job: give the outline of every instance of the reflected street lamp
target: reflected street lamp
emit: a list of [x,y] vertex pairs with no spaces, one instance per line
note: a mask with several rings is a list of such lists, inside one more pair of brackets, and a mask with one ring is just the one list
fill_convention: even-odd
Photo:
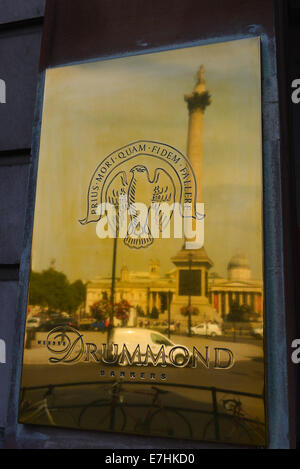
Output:
[[110,305],[110,313],[108,330],[107,341],[107,346],[109,347],[111,340],[113,326],[114,318],[114,314],[115,292],[116,270],[117,247],[117,237],[116,235],[114,239],[113,252],[112,274],[111,290]]
[[192,287],[191,282],[192,261],[192,253],[189,253],[188,257],[189,259],[189,268],[190,276],[189,274],[190,279],[189,292],[188,311],[188,336],[191,337],[192,335],[191,329],[192,325],[191,312],[191,291]]

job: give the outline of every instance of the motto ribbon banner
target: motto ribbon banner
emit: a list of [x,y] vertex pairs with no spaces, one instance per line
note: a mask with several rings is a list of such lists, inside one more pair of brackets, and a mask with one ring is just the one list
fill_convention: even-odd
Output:
[[[135,241],[130,234],[130,227],[126,237],[127,228],[124,234],[126,246],[138,248],[146,248],[154,242],[147,220],[150,205],[155,212],[154,216],[157,220],[157,225],[162,224],[161,229],[165,228],[169,223],[176,204],[177,211],[181,217],[185,217],[200,220],[204,220],[204,213],[199,213],[197,203],[197,181],[190,163],[179,151],[170,146],[158,142],[146,141],[139,141],[130,144],[116,151],[103,160],[97,168],[91,180],[88,191],[87,204],[87,217],[79,222],[84,225],[94,222],[98,222],[107,210],[107,204],[116,208],[120,209],[122,204],[131,207],[131,214],[136,217],[138,204],[143,204],[145,208],[145,218],[141,224],[147,226],[143,237],[136,236]],[[109,224],[119,228],[122,215],[119,211],[118,219],[115,223],[110,216]],[[163,204],[170,204],[171,212],[162,216],[161,209]],[[132,231],[136,232],[137,222],[132,218]],[[197,242],[200,249],[204,244]],[[178,237],[182,237],[181,233]]]

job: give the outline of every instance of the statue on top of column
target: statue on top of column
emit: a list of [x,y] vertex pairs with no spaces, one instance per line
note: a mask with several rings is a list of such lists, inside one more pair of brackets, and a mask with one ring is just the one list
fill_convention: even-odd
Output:
[[205,111],[206,107],[211,104],[211,98],[209,93],[206,89],[206,85],[205,74],[206,71],[204,65],[201,65],[196,75],[196,79],[197,81],[192,94],[185,95],[185,100],[188,104],[189,110],[191,112],[198,110]]
[[204,66],[205,65],[201,65],[196,75],[197,82],[196,87],[199,84],[206,84],[205,76],[206,70]]

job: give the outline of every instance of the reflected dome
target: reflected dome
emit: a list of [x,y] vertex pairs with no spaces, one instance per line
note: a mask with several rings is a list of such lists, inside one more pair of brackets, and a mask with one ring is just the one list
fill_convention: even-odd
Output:
[[244,254],[239,253],[232,257],[232,258],[229,263],[227,268],[228,270],[228,274],[229,280],[244,281],[250,280],[251,278],[251,272],[250,265],[248,260]]

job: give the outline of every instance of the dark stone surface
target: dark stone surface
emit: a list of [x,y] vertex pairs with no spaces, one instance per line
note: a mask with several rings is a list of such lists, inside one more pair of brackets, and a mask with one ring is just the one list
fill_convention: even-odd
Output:
[[[17,282],[0,282],[0,339],[5,340],[6,344],[6,364],[0,364],[0,427],[5,427],[6,420],[9,387],[10,377],[10,373],[12,341],[16,307],[17,295]],[[1,448],[1,441],[0,446]]]
[[0,205],[0,217],[1,221],[0,228],[0,264],[19,264],[21,255],[24,230],[25,214],[27,194],[28,170],[28,165],[16,166],[0,166],[0,199],[2,202]]
[[[41,37],[41,24],[26,23],[26,19],[42,16],[45,0],[0,0],[0,78],[5,80],[7,89],[7,104],[0,104],[0,212],[1,219],[0,236],[0,338],[6,342],[6,364],[0,364],[0,448],[3,448],[3,438],[8,406],[9,385],[13,380],[10,375],[12,362],[13,337],[16,318],[15,316],[17,297],[19,266],[23,239],[26,202],[26,192],[34,110]],[[7,22],[13,23],[8,26]]]
[[1,63],[0,74],[0,78],[6,82],[6,104],[0,104],[0,151],[26,148],[30,148],[32,135],[32,125],[34,112],[38,67],[40,51],[41,33],[41,26],[11,32],[7,31],[3,32],[0,31],[0,57]]
[[44,12],[45,0],[0,0],[0,25],[10,22],[20,21],[33,18],[42,16]]
[[[122,0],[90,0],[86,2],[79,0],[53,0],[47,3],[46,12],[46,23],[41,68],[84,59],[126,54],[133,51],[141,52],[155,48],[178,45],[203,39],[213,41],[222,37],[233,38],[240,34],[256,34],[258,26],[263,25],[264,31],[268,34],[274,34],[274,0],[262,0],[258,1],[244,0],[227,0],[223,2],[216,0],[205,1],[197,0],[149,0],[145,1],[137,0],[126,1]],[[55,23],[55,31],[50,25]]]

